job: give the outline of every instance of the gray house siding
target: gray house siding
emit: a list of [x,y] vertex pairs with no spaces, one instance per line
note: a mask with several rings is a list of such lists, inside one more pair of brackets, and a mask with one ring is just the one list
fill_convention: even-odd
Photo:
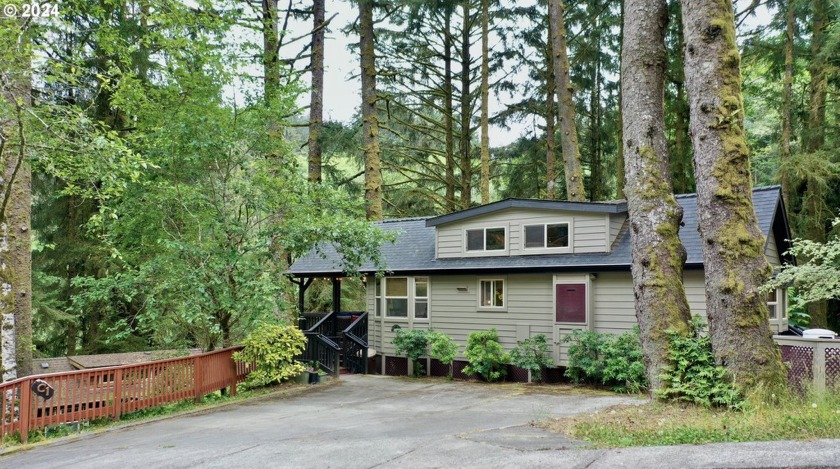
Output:
[[765,256],[767,257],[768,261],[774,268],[781,267],[782,263],[779,254],[774,234],[772,232],[767,236],[767,241],[765,247]]
[[[571,252],[580,253],[607,252],[612,238],[607,238],[612,231],[610,215],[601,213],[587,213],[564,211],[534,210],[517,210],[509,209],[469,219],[469,221],[457,222],[438,226],[436,230],[436,253],[438,258],[510,256],[551,253],[551,250],[525,250],[522,243],[523,227],[530,224],[561,222],[569,222],[571,226]],[[494,227],[505,227],[507,231],[507,250],[497,252],[466,252],[464,245],[465,229],[492,228]],[[615,236],[621,224],[616,220]]]
[[[553,297],[555,274],[519,274],[475,276],[434,276],[430,278],[430,321],[413,323],[409,318],[394,318],[374,317],[374,290],[372,281],[368,285],[368,310],[371,315],[370,340],[377,353],[389,356],[396,356],[392,342],[394,335],[392,328],[397,325],[402,328],[432,328],[448,335],[461,346],[458,358],[463,359],[463,350],[470,332],[494,328],[498,331],[501,343],[507,351],[513,349],[518,341],[541,333],[555,343],[553,359],[557,365],[565,366],[567,359],[567,345],[562,340],[576,329],[589,329],[601,332],[619,334],[633,328],[636,323],[631,276],[629,272],[601,272],[592,277],[587,274],[557,274],[561,279],[576,283],[589,276],[589,322],[585,325],[565,325],[555,323],[554,299]],[[502,278],[506,280],[506,311],[489,311],[478,308],[477,285],[481,278]],[[686,294],[692,313],[705,318],[706,309],[703,273],[698,270],[688,270],[684,275]],[[771,328],[775,333],[788,327],[786,319],[771,321]]]

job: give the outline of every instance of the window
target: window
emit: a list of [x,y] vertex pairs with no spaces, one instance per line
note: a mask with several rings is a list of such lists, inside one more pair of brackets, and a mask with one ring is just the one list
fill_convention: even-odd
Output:
[[387,317],[408,317],[408,278],[387,278],[385,285],[385,312]]
[[505,250],[506,246],[506,229],[502,227],[497,228],[493,228],[471,229],[466,231],[466,239],[467,251],[492,251]]
[[769,313],[769,317],[771,320],[778,319],[781,311],[781,317],[784,318],[785,314],[783,302],[783,291],[779,289],[775,289],[769,292],[768,291],[767,301],[766,299]]
[[428,277],[418,277],[414,279],[415,288],[414,291],[414,318],[417,320],[428,320]]
[[386,318],[412,318],[416,320],[425,321],[429,320],[429,277],[392,277],[376,281],[376,299],[375,314],[379,317],[384,308]]
[[569,223],[554,223],[552,224],[542,224],[525,226],[525,249],[531,249],[560,248],[569,248]]
[[382,280],[376,278],[376,283],[374,287],[374,295],[377,297],[374,301],[375,305],[373,309],[373,315],[377,317],[382,316]]
[[484,308],[501,308],[505,307],[505,291],[504,280],[500,279],[494,279],[490,280],[479,280],[479,307]]
[[567,284],[559,283],[555,285],[555,303],[556,322],[560,323],[587,324],[586,303],[586,285],[582,283],[578,284]]

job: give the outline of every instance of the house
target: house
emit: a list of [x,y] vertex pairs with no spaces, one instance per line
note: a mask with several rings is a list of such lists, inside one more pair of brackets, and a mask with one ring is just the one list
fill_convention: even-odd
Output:
[[[368,345],[379,354],[372,371],[387,371],[389,361],[397,360],[392,341],[397,328],[432,328],[447,334],[464,346],[470,331],[497,328],[503,346],[510,351],[518,341],[542,333],[554,342],[553,359],[558,366],[566,363],[566,346],[561,340],[577,328],[620,334],[636,325],[631,273],[631,247],[626,201],[598,202],[575,202],[548,200],[509,199],[436,217],[387,220],[377,223],[382,230],[396,234],[396,243],[383,246],[382,253],[388,270],[384,277],[376,278],[369,265],[361,269],[366,276]],[[786,255],[791,237],[779,186],[755,188],[753,200],[760,227],[766,237],[765,254],[770,264],[778,269],[785,262],[794,262]],[[705,315],[705,295],[701,246],[697,227],[695,194],[676,196],[685,213],[680,236],[688,254],[683,279],[692,314]],[[307,279],[330,276],[336,286],[343,275],[339,255],[325,248],[323,257],[312,253],[296,261],[289,270],[301,285],[301,305]],[[787,330],[786,298],[782,289],[767,296],[772,332]],[[340,311],[340,298],[335,297],[335,312]]]

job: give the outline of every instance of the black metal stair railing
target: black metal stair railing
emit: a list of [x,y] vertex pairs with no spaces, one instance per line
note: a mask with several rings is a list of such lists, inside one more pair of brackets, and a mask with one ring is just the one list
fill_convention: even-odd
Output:
[[368,312],[363,312],[346,328],[342,332],[342,338],[341,345],[344,367],[353,373],[367,373],[368,351]]

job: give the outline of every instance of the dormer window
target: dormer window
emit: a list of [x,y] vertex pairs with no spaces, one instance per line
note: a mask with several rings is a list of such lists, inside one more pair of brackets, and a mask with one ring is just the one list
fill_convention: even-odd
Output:
[[466,230],[467,251],[502,251],[506,249],[506,230],[503,226],[496,228],[492,228],[472,229]]
[[525,249],[544,249],[565,248],[569,247],[569,223],[548,223],[546,224],[526,225],[524,228],[525,240]]

